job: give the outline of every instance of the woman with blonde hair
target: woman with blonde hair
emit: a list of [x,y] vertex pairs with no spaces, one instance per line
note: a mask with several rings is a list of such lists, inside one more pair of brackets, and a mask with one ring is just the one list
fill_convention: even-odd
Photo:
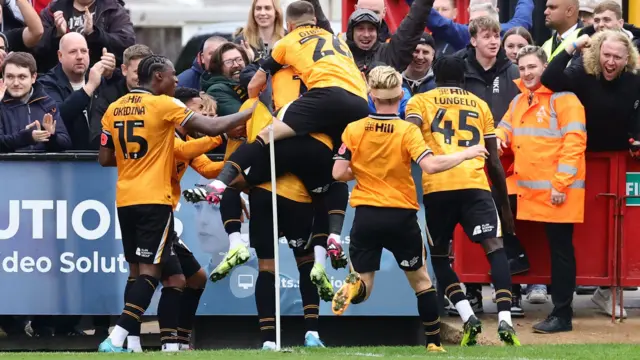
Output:
[[[640,77],[637,72],[639,54],[629,37],[619,30],[607,30],[597,33],[592,37],[583,34],[550,62],[541,79],[543,85],[555,92],[574,92],[585,108],[587,137],[587,151],[593,152],[608,151],[624,151],[631,150],[632,154],[640,150],[640,127],[636,116],[640,94]],[[612,300],[610,288],[599,288],[591,299],[606,313],[612,315]],[[617,305],[615,312],[617,317],[626,317],[626,312]],[[575,51],[582,51],[582,57],[571,60]],[[567,67],[570,60],[571,64]]]
[[202,111],[201,113],[206,116],[213,117],[217,116],[217,103],[215,99],[210,95],[203,91],[200,92],[200,97],[202,100]]
[[276,42],[284,37],[285,33],[283,11],[279,0],[253,0],[246,25],[234,41],[244,47],[248,54],[251,61],[264,58],[269,54],[271,49]]

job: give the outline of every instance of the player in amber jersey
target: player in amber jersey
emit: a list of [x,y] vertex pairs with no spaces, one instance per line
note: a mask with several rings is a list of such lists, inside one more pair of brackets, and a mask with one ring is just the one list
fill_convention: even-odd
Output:
[[[445,294],[457,309],[464,323],[464,334],[461,345],[474,345],[482,327],[460,287],[458,278],[449,263],[449,242],[453,237],[455,226],[459,223],[472,241],[483,246],[491,267],[491,275],[496,291],[496,298],[499,315],[498,333],[502,341],[511,345],[520,345],[511,321],[511,276],[505,251],[503,247],[501,225],[484,171],[485,159],[474,159],[443,173],[423,177],[424,205],[428,209],[427,226],[432,237],[431,257],[436,277],[443,285]],[[452,56],[444,56],[436,61],[434,68],[437,88],[426,93],[419,94],[410,99],[406,108],[406,120],[420,125],[425,139],[435,154],[450,154],[475,145],[485,146],[489,154],[488,172],[496,191],[496,195],[501,201],[507,231],[513,233],[513,219],[508,202],[505,177],[499,158],[493,118],[487,104],[476,96],[463,89],[465,67],[462,60]]]
[[[362,118],[368,114],[368,107],[365,82],[355,63],[346,44],[336,36],[316,26],[316,20],[313,5],[305,1],[295,1],[288,6],[286,16],[289,33],[275,44],[270,57],[266,59],[248,86],[250,97],[257,97],[266,83],[268,73],[273,75],[284,66],[291,66],[309,90],[282,110],[281,120],[274,120],[273,133],[275,141],[296,136],[301,136],[313,133],[323,133],[332,137],[334,144],[339,143],[340,135],[347,124]],[[257,140],[240,148],[229,160],[218,178],[210,184],[212,200],[218,201],[217,196],[241,173],[256,163],[261,153],[268,153],[266,145],[269,139],[269,132],[266,128],[259,135]],[[318,188],[319,193],[327,191],[330,182]],[[314,163],[315,159],[306,159],[306,163]],[[302,171],[293,173],[301,177]]]
[[[108,338],[99,345],[99,352],[131,352],[122,346],[129,332],[136,328],[149,303],[162,275],[162,265],[175,255],[173,248],[174,242],[171,178],[174,168],[174,125],[180,125],[189,130],[216,136],[247,121],[251,116],[253,109],[228,116],[213,119],[194,113],[173,96],[177,81],[173,64],[164,57],[152,55],[142,59],[138,67],[139,87],[110,105],[102,120],[102,132],[99,159],[102,166],[117,166],[116,202],[125,256],[130,268],[130,277],[137,278],[125,289],[125,307],[114,329]],[[164,337],[168,340],[177,336],[178,311],[181,294],[185,284],[183,280],[163,289],[162,296],[158,307],[159,321]],[[178,351],[180,348],[165,348],[166,351]]]
[[[190,350],[191,336],[197,309],[206,284],[207,274],[188,247],[176,234],[177,241],[174,245],[174,249],[178,262],[169,262],[163,266],[163,278],[179,275],[183,275],[187,283],[181,297],[179,319],[177,331],[177,338],[172,341],[177,342],[180,350]],[[213,162],[204,154],[223,144],[220,136],[213,137],[205,136],[195,139],[188,135],[186,130],[180,126],[176,126],[174,145],[175,165],[171,180],[172,186],[173,206],[174,210],[178,205],[181,192],[180,182],[189,166],[205,178],[214,178],[221,170],[223,162]],[[203,106],[203,102],[198,91],[186,88],[177,88],[174,97],[183,102],[189,108],[195,112],[209,116],[215,116],[216,112],[215,107]]]
[[430,174],[447,170],[475,157],[485,155],[486,150],[480,146],[470,147],[453,154],[435,156],[426,144],[418,127],[399,118],[396,113],[403,95],[401,75],[391,67],[380,66],[373,69],[369,75],[369,86],[373,100],[379,113],[349,124],[342,135],[342,144],[337,154],[333,172],[334,178],[346,181],[355,179],[356,183],[350,199],[350,205],[356,209],[350,236],[351,240],[349,247],[352,271],[334,297],[332,307],[334,313],[341,316],[351,303],[356,304],[365,301],[371,293],[375,272],[379,270],[381,255],[384,248],[392,252],[399,266],[404,272],[417,297],[419,314],[424,326],[427,350],[431,352],[444,352],[440,342],[440,325],[436,294],[426,269],[425,249],[421,230],[417,221],[418,204],[416,198],[416,190],[411,173],[411,162],[415,160],[425,172]]

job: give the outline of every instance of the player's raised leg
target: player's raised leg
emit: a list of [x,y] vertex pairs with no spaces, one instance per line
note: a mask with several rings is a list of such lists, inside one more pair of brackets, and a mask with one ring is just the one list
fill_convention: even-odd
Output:
[[[274,119],[273,134],[275,140],[317,132],[326,133],[334,137],[335,143],[339,145],[339,137],[347,124],[367,116],[368,112],[366,85],[345,43],[337,37],[317,27],[314,9],[312,5],[304,1],[295,1],[287,7],[286,21],[289,34],[275,45],[270,57],[264,61],[248,87],[250,97],[256,97],[267,82],[267,73],[274,74],[285,65],[292,67],[300,76],[309,90],[285,110],[282,123]],[[251,166],[260,152],[264,151],[269,138],[268,129],[259,134],[257,141],[245,145],[237,150],[229,160],[219,176],[211,185],[214,193],[221,194],[234,178]],[[321,42],[331,45],[335,50],[318,54],[314,49]]]
[[221,262],[209,275],[209,279],[214,282],[218,281],[227,276],[234,267],[246,263],[250,257],[250,253],[248,245],[242,240],[241,231],[243,203],[239,190],[233,187],[226,188],[220,201],[220,210],[223,223],[225,230],[229,236],[229,250],[224,258]]

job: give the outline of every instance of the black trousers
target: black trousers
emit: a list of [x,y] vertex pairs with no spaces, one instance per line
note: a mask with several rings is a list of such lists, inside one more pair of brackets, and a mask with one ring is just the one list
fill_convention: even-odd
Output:
[[[549,244],[551,260],[551,293],[554,306],[551,316],[556,316],[568,320],[572,320],[572,307],[573,295],[576,285],[576,264],[574,248],[572,241],[574,228],[574,224],[570,223],[544,223],[545,231]],[[504,246],[509,259],[517,258],[520,254],[524,254],[524,248],[516,236],[508,234],[504,234]],[[518,199],[515,195],[509,195],[509,201],[515,219]]]
[[551,258],[551,275],[552,301],[555,306],[550,316],[555,316],[570,321],[572,318],[572,307],[573,295],[576,285],[576,263],[574,249],[572,241],[574,228],[574,224],[570,223],[545,223],[545,231],[548,239]]

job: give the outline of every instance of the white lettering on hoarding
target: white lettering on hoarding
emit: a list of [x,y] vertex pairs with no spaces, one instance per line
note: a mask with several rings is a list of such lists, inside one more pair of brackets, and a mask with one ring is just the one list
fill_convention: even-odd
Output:
[[[9,200],[9,218],[6,227],[0,230],[0,240],[6,240],[14,238],[20,229],[21,216],[26,218],[31,212],[31,238],[36,239],[44,239],[45,227],[50,225],[45,221],[46,211],[51,210],[55,212],[55,233],[56,239],[66,239],[70,237],[68,225],[71,217],[71,229],[76,236],[86,240],[97,240],[102,238],[107,234],[113,223],[114,235],[115,240],[121,240],[121,233],[115,205],[111,213],[107,206],[100,201],[89,199],[79,203],[72,209],[68,209],[68,200]],[[94,229],[88,229],[83,221],[85,213],[89,211],[94,211],[98,216],[98,222]],[[183,224],[180,219],[174,218],[174,229],[179,237],[183,230]],[[176,213],[181,208],[177,206]],[[112,214],[114,219],[112,223]]]

